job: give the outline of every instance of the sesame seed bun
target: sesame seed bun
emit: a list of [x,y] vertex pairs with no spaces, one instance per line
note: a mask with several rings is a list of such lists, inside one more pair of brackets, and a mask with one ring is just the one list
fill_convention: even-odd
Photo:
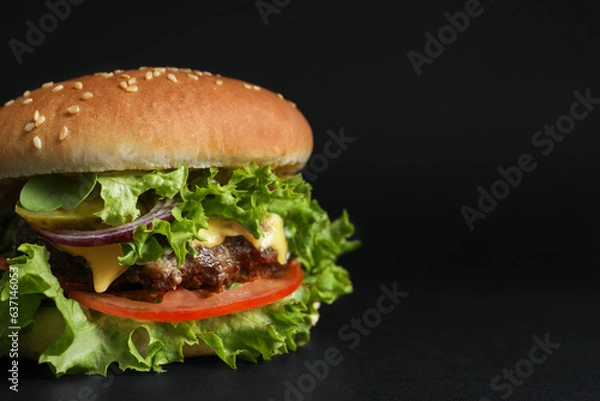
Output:
[[24,177],[40,174],[165,169],[179,167],[182,163],[191,168],[204,168],[212,166],[234,168],[253,162],[274,167],[281,173],[297,172],[306,162],[312,150],[313,140],[309,124],[293,103],[266,89],[238,80],[193,70],[159,67],[87,75],[57,83],[49,82],[10,101],[0,108],[0,179]]

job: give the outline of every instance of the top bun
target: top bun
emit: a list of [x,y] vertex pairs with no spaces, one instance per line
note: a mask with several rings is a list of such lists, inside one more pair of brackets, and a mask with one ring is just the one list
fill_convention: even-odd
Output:
[[213,166],[233,168],[254,162],[260,165],[271,165],[281,174],[296,172],[306,163],[312,150],[313,140],[309,124],[293,103],[268,90],[239,80],[188,69],[143,67],[139,69],[88,75],[57,83],[50,82],[7,103],[0,110],[0,179],[24,177],[41,174],[163,169],[174,168],[184,164],[191,168],[204,168]]

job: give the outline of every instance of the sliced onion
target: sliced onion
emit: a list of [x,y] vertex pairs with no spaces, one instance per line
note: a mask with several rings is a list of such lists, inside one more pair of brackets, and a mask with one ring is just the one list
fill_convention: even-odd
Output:
[[38,227],[31,226],[39,235],[54,243],[75,246],[87,247],[111,244],[129,241],[133,235],[133,231],[138,227],[142,225],[151,226],[152,222],[156,219],[168,221],[172,219],[171,211],[176,202],[173,200],[159,200],[149,212],[132,222],[114,227],[96,230],[45,230]]

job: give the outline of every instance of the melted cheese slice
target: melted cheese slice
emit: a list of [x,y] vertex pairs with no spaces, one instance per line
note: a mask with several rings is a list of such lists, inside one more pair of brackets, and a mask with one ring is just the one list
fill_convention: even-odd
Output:
[[93,278],[94,290],[99,293],[104,292],[114,280],[127,270],[129,266],[123,266],[118,263],[117,258],[123,256],[122,248],[120,244],[116,244],[88,247],[80,247],[63,245],[57,244],[57,248],[76,256],[80,256],[86,259],[92,271]]
[[256,249],[266,249],[271,248],[278,253],[278,262],[283,265],[287,262],[288,244],[285,235],[283,219],[278,214],[269,214],[260,226],[262,234],[258,239],[254,238],[252,234],[240,224],[236,221],[224,219],[216,217],[211,217],[208,222],[208,229],[200,229],[199,234],[205,241],[194,241],[209,248],[219,245],[224,241],[226,237],[242,236],[248,240]]
[[[235,221],[214,217],[210,218],[208,222],[208,229],[201,229],[198,234],[206,240],[200,242],[195,240],[192,242],[211,248],[221,244],[228,236],[243,236],[258,249],[266,249],[271,248],[278,253],[278,262],[283,265],[287,262],[288,246],[285,236],[283,220],[278,214],[271,214],[260,224],[262,236],[257,239],[239,223]],[[57,244],[57,248],[76,256],[80,256],[86,259],[92,271],[94,290],[99,293],[105,292],[112,282],[128,269],[128,266],[122,266],[117,262],[117,258],[123,256],[122,247],[118,244],[89,247],[80,247]]]

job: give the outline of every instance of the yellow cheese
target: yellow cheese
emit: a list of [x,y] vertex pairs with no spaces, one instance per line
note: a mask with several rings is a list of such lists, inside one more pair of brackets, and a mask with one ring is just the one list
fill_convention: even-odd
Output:
[[224,219],[216,217],[211,217],[208,222],[208,229],[200,229],[199,236],[205,240],[200,242],[204,246],[211,248],[220,244],[224,241],[226,237],[243,236],[258,249],[264,249],[271,248],[278,252],[278,262],[283,265],[287,262],[288,245],[285,236],[283,220],[278,214],[270,214],[261,224],[261,237],[257,239],[252,236],[252,234],[236,221]]
[[81,247],[62,245],[55,245],[60,249],[73,255],[80,256],[86,259],[92,271],[94,286],[94,290],[99,293],[106,291],[110,284],[126,270],[129,266],[123,266],[118,263],[117,258],[123,256],[122,247],[118,244],[105,245],[90,247]]

